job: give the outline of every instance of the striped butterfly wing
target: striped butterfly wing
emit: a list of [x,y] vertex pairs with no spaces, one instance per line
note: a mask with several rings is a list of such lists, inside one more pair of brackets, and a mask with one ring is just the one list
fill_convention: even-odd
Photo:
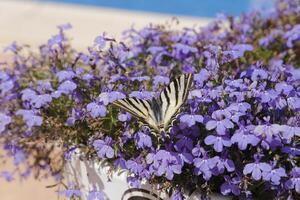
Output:
[[129,98],[127,98],[118,100],[113,102],[113,106],[114,105],[123,109],[131,114],[138,119],[139,119],[142,124],[150,129],[151,132],[158,132],[158,122],[155,116],[157,115],[153,112],[155,112],[152,108],[152,102],[148,100],[143,100],[133,97]]
[[170,83],[160,94],[159,99],[145,100],[138,99],[134,97],[130,98],[127,98],[116,101],[112,103],[130,113],[135,117],[140,120],[143,125],[149,128],[152,133],[159,133],[162,131],[168,132],[180,111],[181,107],[186,100],[188,95],[188,90],[191,85],[192,81],[192,74],[184,74],[179,77]]
[[187,98],[189,89],[192,83],[193,78],[193,74],[184,74],[179,77],[173,81],[161,92],[160,96],[162,119],[163,119],[164,131],[168,133],[170,129],[173,125],[173,121],[174,122],[181,109],[182,104],[183,105]]

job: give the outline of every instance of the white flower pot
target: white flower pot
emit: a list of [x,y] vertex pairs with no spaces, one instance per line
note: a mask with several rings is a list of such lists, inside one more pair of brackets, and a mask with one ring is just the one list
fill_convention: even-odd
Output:
[[[88,192],[94,189],[104,192],[107,196],[107,200],[170,200],[170,197],[166,193],[156,189],[158,186],[145,183],[142,184],[141,188],[134,188],[129,186],[127,182],[127,171],[124,170],[120,171],[111,171],[111,167],[106,163],[102,162],[102,163],[79,159],[79,156],[73,156],[71,160],[66,164],[65,169],[65,174],[67,181],[74,183],[79,187],[82,193],[82,200],[87,200]],[[187,200],[201,200],[201,193],[195,192],[189,196],[185,196]],[[230,200],[231,198],[220,195],[211,195],[211,200]]]

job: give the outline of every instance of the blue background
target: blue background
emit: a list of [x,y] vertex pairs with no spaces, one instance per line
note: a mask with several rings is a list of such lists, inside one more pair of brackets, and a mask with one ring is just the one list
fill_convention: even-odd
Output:
[[[238,15],[242,13],[250,10],[253,6],[262,8],[261,4],[264,4],[264,7],[268,7],[272,4],[272,0],[209,0],[39,0],[42,1],[48,1],[64,3],[71,3],[85,5],[94,6],[98,6],[130,10],[143,11],[162,13],[177,15],[182,15],[204,17],[215,17],[217,13],[223,12],[227,14],[234,15]],[[259,3],[259,5],[255,5]]]

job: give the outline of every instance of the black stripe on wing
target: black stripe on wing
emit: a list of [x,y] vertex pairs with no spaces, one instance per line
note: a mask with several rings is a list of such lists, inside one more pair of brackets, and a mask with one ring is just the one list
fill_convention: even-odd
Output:
[[168,119],[164,119],[169,121],[164,121],[165,127],[168,129],[164,131],[170,132],[169,131],[181,110],[181,107],[185,102],[188,96],[189,89],[191,86],[193,78],[193,74],[184,74],[179,77],[170,83],[168,87],[162,92],[161,97],[164,100],[172,98],[175,98],[175,104],[170,104],[168,100],[167,102],[167,106],[165,109],[164,113],[164,117],[166,117],[166,113],[170,113],[171,117]]
[[178,109],[176,113],[174,114],[170,120],[168,127],[167,125],[166,133],[170,133],[171,128],[173,127],[174,123],[176,120],[178,116],[181,111],[181,109]]
[[176,101],[176,105],[178,104],[178,100],[179,96],[178,98],[179,92],[179,83],[177,78],[174,82],[175,94]]
[[141,122],[141,125],[146,128],[148,129],[148,130],[151,134],[156,136],[158,134],[157,130],[156,130],[150,126],[146,123]]
[[[147,122],[144,120],[146,120],[149,114],[149,110],[143,101],[133,97],[134,98],[128,98],[115,101],[112,104],[118,107],[123,109],[131,114],[135,117],[139,119],[144,122]],[[144,113],[143,111],[144,109]]]
[[[184,84],[184,90],[183,88],[184,94],[183,93],[182,103],[184,103],[185,102],[188,96],[189,88],[191,87],[193,80],[193,74],[186,74],[184,75],[185,79]],[[181,85],[180,87],[182,87]]]

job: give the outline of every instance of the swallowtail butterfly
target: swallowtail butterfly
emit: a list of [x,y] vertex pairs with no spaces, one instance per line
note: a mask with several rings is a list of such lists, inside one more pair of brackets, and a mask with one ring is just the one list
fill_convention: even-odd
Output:
[[139,120],[142,124],[150,129],[151,133],[159,133],[163,132],[168,133],[172,127],[175,120],[187,98],[189,89],[191,86],[193,78],[193,74],[183,74],[171,82],[161,93],[158,98],[153,98],[150,100],[144,100],[133,97],[129,98],[121,99],[113,102],[113,106],[114,105],[121,108],[130,113]]

